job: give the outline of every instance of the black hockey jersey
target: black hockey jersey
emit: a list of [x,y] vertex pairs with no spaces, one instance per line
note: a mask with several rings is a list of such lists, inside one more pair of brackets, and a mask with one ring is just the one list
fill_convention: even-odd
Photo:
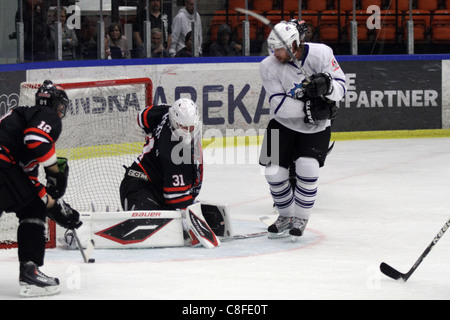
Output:
[[201,139],[192,139],[191,143],[186,145],[179,140],[174,138],[169,116],[169,110],[170,106],[164,105],[148,107],[138,115],[138,124],[147,134],[146,142],[143,148],[143,152],[132,165],[131,169],[143,172],[147,176],[149,183],[155,192],[159,203],[164,204],[171,208],[178,208],[183,209],[190,205],[198,195],[201,188],[203,177],[203,165]]
[[13,164],[19,165],[30,178],[37,188],[41,198],[46,195],[45,187],[38,182],[38,177],[39,163],[46,167],[53,165],[57,162],[55,144],[61,134],[62,128],[62,121],[57,113],[49,108],[37,106],[34,107],[23,106],[10,109],[7,114],[0,118],[0,167],[8,167]]

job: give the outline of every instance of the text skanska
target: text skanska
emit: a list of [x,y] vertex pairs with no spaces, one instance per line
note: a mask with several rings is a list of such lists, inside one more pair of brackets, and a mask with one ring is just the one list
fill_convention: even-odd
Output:
[[[194,87],[176,87],[174,100],[184,97],[190,98],[202,107],[202,117],[204,125],[213,125],[234,124],[237,119],[242,119],[248,124],[259,124],[263,116],[268,116],[270,112],[268,107],[264,107],[266,102],[266,92],[264,88],[259,86],[257,90],[251,89],[250,85],[246,84],[240,90],[229,84],[226,90],[222,85],[203,86],[203,94],[199,95]],[[80,97],[71,99],[68,114],[72,115],[87,114],[101,114],[118,112],[141,111],[146,107],[145,102],[145,98],[135,92],[125,94],[105,96]],[[165,90],[161,87],[157,87],[153,99],[153,105],[164,104],[172,104],[166,97]],[[256,97],[249,96],[257,94],[257,102],[255,106],[254,100]],[[199,96],[203,99],[198,101]]]

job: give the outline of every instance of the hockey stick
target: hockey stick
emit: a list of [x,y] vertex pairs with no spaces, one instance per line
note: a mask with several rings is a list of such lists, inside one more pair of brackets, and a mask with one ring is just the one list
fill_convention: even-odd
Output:
[[380,268],[381,272],[387,276],[393,279],[397,280],[402,279],[405,283],[418,267],[434,246],[441,238],[450,226],[450,218],[442,228],[418,259],[415,263],[407,273],[402,273],[385,263],[381,263]]
[[310,82],[310,78],[302,68],[300,63],[293,53],[292,50],[282,38],[275,28],[274,27],[270,20],[259,14],[252,11],[241,8],[235,8],[235,10],[244,14],[250,15],[251,16],[258,20],[270,28],[274,33],[278,39],[282,42],[285,47],[287,52],[292,60],[302,73],[305,76],[306,80]]
[[235,235],[231,237],[222,237],[219,239],[223,242],[227,242],[229,241],[238,240],[247,239],[260,237],[267,236],[268,232],[267,231],[263,231],[263,232],[252,233],[248,234],[243,234]]
[[85,252],[78,237],[76,229],[73,229],[73,235],[77,244],[77,246],[79,249],[85,263],[94,263],[95,261],[95,259],[91,259],[90,256],[94,248],[94,244],[92,238],[88,243],[88,245]]

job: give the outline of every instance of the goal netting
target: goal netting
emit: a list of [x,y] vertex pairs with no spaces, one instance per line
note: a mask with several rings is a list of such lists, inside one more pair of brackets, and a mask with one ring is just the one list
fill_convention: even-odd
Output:
[[[65,90],[71,102],[63,120],[63,131],[56,145],[57,156],[68,158],[70,170],[68,185],[64,200],[77,210],[81,212],[98,211],[121,211],[119,188],[125,172],[124,166],[129,166],[140,155],[146,134],[137,126],[137,114],[152,103],[152,81],[148,78],[133,79],[106,80],[96,81],[53,81]],[[17,226],[16,218],[11,218],[12,214],[4,214],[1,219],[9,219],[5,223],[0,220],[0,243],[5,242],[4,235],[8,234],[7,243],[14,243]],[[22,83],[20,93],[20,105],[35,105],[35,93],[43,81],[34,83]],[[45,177],[42,171],[40,181],[45,181]],[[49,236],[53,230],[49,230]]]

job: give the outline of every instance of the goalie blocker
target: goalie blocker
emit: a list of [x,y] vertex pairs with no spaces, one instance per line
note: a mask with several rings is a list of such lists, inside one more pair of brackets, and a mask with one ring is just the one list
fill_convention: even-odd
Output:
[[196,203],[188,207],[185,212],[171,210],[104,212],[81,213],[82,226],[77,231],[82,247],[87,247],[92,239],[96,248],[104,249],[125,248],[143,248],[176,247],[188,245],[202,245],[207,248],[213,248],[220,245],[219,237],[233,237],[231,221],[225,206]]

